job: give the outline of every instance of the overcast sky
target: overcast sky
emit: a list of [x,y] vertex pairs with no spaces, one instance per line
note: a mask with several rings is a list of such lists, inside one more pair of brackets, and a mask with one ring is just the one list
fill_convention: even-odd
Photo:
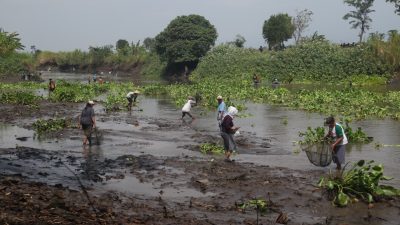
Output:
[[[262,34],[263,23],[273,14],[284,13],[294,16],[297,10],[309,9],[314,13],[310,26],[306,32],[306,36],[316,31],[334,42],[357,42],[358,30],[353,30],[347,21],[342,20],[343,15],[353,9],[344,4],[342,0],[0,0],[0,27],[9,32],[19,32],[23,44],[28,48],[32,45],[41,50],[62,51],[69,51],[78,48],[86,51],[89,46],[102,46],[108,44],[114,45],[118,39],[123,39],[136,42],[147,37],[154,37],[164,29],[173,18],[183,15],[196,14],[206,17],[216,28],[218,33],[217,43],[221,43],[234,40],[236,35],[239,34],[246,38],[246,47],[257,47],[265,44]],[[373,8],[377,11],[371,14],[373,21],[369,33],[378,31],[384,33],[392,29],[400,30],[400,17],[394,13],[394,6],[382,0],[376,0]]]

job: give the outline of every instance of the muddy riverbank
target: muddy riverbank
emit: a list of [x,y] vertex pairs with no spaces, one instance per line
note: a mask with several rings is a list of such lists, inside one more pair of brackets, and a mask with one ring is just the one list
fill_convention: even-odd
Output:
[[[325,194],[316,187],[319,177],[328,174],[329,168],[322,169],[314,167],[308,162],[303,153],[293,153],[293,136],[306,125],[301,123],[307,120],[310,125],[318,124],[323,116],[302,114],[284,109],[248,105],[253,117],[236,119],[243,130],[239,139],[239,150],[234,163],[224,162],[222,156],[201,155],[198,147],[200,143],[220,143],[214,113],[194,108],[193,112],[198,119],[181,122],[179,110],[165,99],[156,99],[141,97],[137,107],[132,113],[124,112],[105,113],[100,103],[95,106],[97,120],[104,137],[101,145],[96,145],[86,149],[81,147],[81,132],[72,127],[37,139],[30,125],[37,119],[58,117],[76,119],[85,104],[73,103],[64,104],[42,101],[36,109],[25,106],[5,105],[0,106],[2,126],[0,144],[0,202],[2,209],[0,223],[9,224],[257,224],[257,214],[254,208],[241,209],[241,205],[253,199],[267,200],[267,209],[259,218],[259,224],[274,224],[281,212],[288,216],[288,224],[397,224],[400,213],[400,199],[389,199],[375,203],[371,209],[363,202],[352,203],[346,208],[335,208]],[[394,167],[396,160],[390,148],[379,151],[370,151],[354,147],[348,154],[348,161],[356,160],[361,157],[372,157],[378,154],[385,159],[388,165],[387,171],[397,179]],[[287,118],[289,126],[281,125],[282,118]],[[266,125],[260,125],[260,121],[264,121]]]

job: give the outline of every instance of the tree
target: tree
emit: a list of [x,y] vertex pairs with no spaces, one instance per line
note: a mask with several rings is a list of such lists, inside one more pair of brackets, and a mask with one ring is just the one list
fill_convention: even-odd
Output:
[[264,22],[263,29],[263,36],[264,38],[268,43],[270,51],[272,49],[278,50],[284,48],[284,41],[286,41],[292,37],[295,29],[294,25],[292,23],[292,18],[287,14],[279,14],[275,15],[272,15],[269,19]]
[[386,2],[389,2],[394,4],[395,6],[395,14],[396,12],[399,16],[400,14],[400,0],[386,0]]
[[185,63],[189,62],[191,63],[195,62],[197,63],[200,57],[204,56],[207,52],[214,44],[217,37],[217,33],[215,27],[205,18],[199,15],[190,15],[186,16],[179,16],[170,22],[168,26],[160,33],[155,38],[155,49],[160,58],[169,64],[176,63]]
[[312,20],[311,19],[312,14],[313,16],[313,12],[307,9],[305,9],[301,11],[297,11],[296,9],[296,17],[292,19],[294,20],[292,22],[295,28],[293,37],[294,37],[296,43],[297,45],[300,41],[302,37],[302,33],[308,28],[309,24]]
[[16,50],[20,50],[24,49],[24,47],[21,43],[19,38],[18,37],[19,34],[15,33],[16,32],[10,33],[6,32],[0,28],[0,56],[5,56],[9,54],[14,52]]
[[149,51],[152,51],[154,48],[155,43],[155,39],[153,38],[148,37],[144,39],[143,44],[144,48]]
[[116,43],[116,49],[118,53],[121,53],[125,55],[127,54],[129,45],[129,42],[123,39],[119,39]]
[[246,39],[242,36],[239,34],[238,35],[237,33],[236,38],[234,42],[235,46],[240,48],[244,47],[244,43],[246,42]]
[[343,19],[348,21],[351,17],[351,19],[349,23],[352,24],[352,28],[355,29],[360,28],[359,39],[360,44],[366,31],[370,29],[370,25],[368,24],[373,21],[372,20],[369,16],[369,14],[375,11],[370,8],[373,6],[374,0],[344,0],[344,3],[355,8],[356,10],[351,11],[344,16]]

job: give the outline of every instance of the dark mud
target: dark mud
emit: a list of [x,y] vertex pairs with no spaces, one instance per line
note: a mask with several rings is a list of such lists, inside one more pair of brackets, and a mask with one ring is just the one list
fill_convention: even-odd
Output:
[[[257,213],[254,208],[242,209],[239,205],[253,199],[262,199],[267,201],[267,210],[260,215],[258,224],[276,224],[275,220],[282,213],[288,217],[288,224],[397,224],[400,213],[400,199],[388,199],[375,203],[372,208],[362,202],[352,203],[346,208],[333,207],[326,194],[316,187],[319,177],[326,174],[324,170],[296,170],[283,167],[261,165],[239,161],[231,163],[224,162],[222,156],[203,156],[198,153],[198,145],[205,142],[220,143],[220,138],[214,134],[194,128],[191,121],[181,123],[178,118],[171,119],[136,113],[125,115],[120,113],[108,114],[100,112],[96,115],[102,130],[105,140],[103,145],[83,149],[80,145],[80,130],[69,128],[59,132],[55,140],[53,136],[49,135],[49,143],[42,148],[35,148],[21,145],[9,148],[0,148],[0,224],[257,224]],[[64,104],[50,103],[43,101],[38,108],[31,109],[26,106],[0,105],[2,115],[1,122],[27,128],[38,118],[50,118],[56,115],[75,119],[83,104]],[[251,132],[245,132],[236,140],[246,154],[263,155],[280,155],[282,151],[274,144],[278,141],[272,137],[259,137]],[[154,154],[172,146],[183,150],[164,155]],[[73,144],[61,145],[67,138]]]

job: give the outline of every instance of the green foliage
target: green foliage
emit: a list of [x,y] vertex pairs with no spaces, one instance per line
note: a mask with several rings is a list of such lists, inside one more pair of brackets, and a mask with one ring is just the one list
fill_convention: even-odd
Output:
[[20,104],[25,105],[36,106],[39,100],[42,98],[34,94],[34,90],[44,87],[42,85],[35,83],[27,82],[23,82],[25,83],[16,83],[8,84],[0,83],[0,103],[5,104],[5,103],[12,104]]
[[239,204],[239,208],[243,210],[244,211],[247,209],[251,208],[255,209],[260,212],[263,213],[264,213],[267,211],[268,207],[268,203],[266,200],[262,199],[259,199],[255,198],[253,199],[243,203]]
[[170,22],[168,26],[159,34],[155,38],[155,48],[161,59],[169,63],[190,62],[197,62],[214,44],[217,37],[217,33],[215,28],[208,20],[201,16],[197,15],[191,15],[187,16],[179,16]]
[[15,52],[16,50],[20,50],[24,48],[25,47],[21,44],[20,39],[18,36],[19,34],[15,32],[10,33],[0,29],[0,57],[3,57]]
[[16,52],[12,53],[11,53],[6,56],[0,56],[0,75],[19,75],[23,74],[28,73],[34,70],[34,60],[32,55],[27,53],[23,53]]
[[[348,79],[362,75],[363,79],[371,76],[380,77],[385,80],[388,74],[395,70],[400,60],[391,62],[382,56],[375,53],[376,52],[370,43],[350,48],[343,48],[339,46],[323,40],[311,40],[309,41],[303,41],[298,45],[288,48],[283,51],[273,52],[260,52],[255,50],[240,48],[230,45],[220,45],[212,49],[199,63],[196,70],[191,75],[191,81],[199,81],[207,77],[238,80],[241,79],[251,79],[253,74],[259,74],[262,78],[262,83],[266,82],[269,83],[275,78],[285,83],[296,82],[307,80],[339,83],[344,82],[348,85]],[[388,55],[395,55],[395,44],[393,44],[393,51],[388,51]]]
[[220,155],[224,154],[224,148],[221,146],[216,144],[210,143],[205,143],[200,145],[200,152],[204,154],[211,154]]
[[263,35],[264,39],[268,42],[269,48],[270,49],[279,50],[284,48],[284,42],[291,38],[293,35],[295,28],[295,27],[292,23],[292,18],[287,14],[279,14],[275,15],[272,15],[269,19],[264,22],[263,29]]
[[344,21],[345,20],[349,20],[350,19],[349,23],[352,24],[352,28],[355,29],[360,28],[359,38],[359,42],[362,42],[362,39],[364,34],[370,27],[369,23],[373,21],[372,20],[369,15],[371,13],[375,11],[371,9],[375,0],[344,0],[344,1],[347,5],[355,8],[355,10],[348,13],[343,16]]
[[116,43],[116,47],[117,51],[123,51],[121,50],[125,49],[129,47],[129,42],[123,39],[119,39]]
[[303,145],[306,144],[311,144],[324,142],[325,132],[325,128],[323,127],[318,127],[314,128],[308,127],[307,128],[305,132],[299,132],[299,137],[304,137],[302,141],[299,141],[299,144]]
[[[315,128],[307,127],[306,131],[303,132],[299,132],[299,137],[303,137],[303,140],[299,141],[299,144],[303,145],[321,143],[327,140],[325,138],[326,133],[324,127],[317,127]],[[362,131],[361,127],[358,127],[356,131],[353,131],[351,127],[349,126],[347,120],[344,127],[345,134],[349,142],[350,143],[354,144],[365,143],[365,144],[369,143],[373,140],[372,137],[368,137],[365,133],[366,132]]]
[[104,106],[107,111],[113,110],[116,111],[124,109],[127,109],[127,104],[128,102],[126,98],[126,94],[131,91],[133,91],[138,89],[140,88],[136,87],[130,83],[123,83],[119,84],[110,84],[108,90],[107,96],[105,102],[104,101]]
[[76,83],[63,81],[59,81],[57,84],[57,88],[51,93],[50,98],[51,101],[62,102],[86,102],[91,99],[107,91],[110,84],[106,84],[98,85],[96,84],[92,85],[88,85],[80,83]]
[[400,190],[388,185],[380,185],[379,182],[392,179],[383,175],[383,164],[374,164],[374,161],[365,162],[364,160],[360,160],[359,162],[355,163],[351,169],[342,173],[341,176],[335,177],[331,175],[331,176],[325,178],[321,178],[318,184],[321,187],[325,189],[331,194],[335,196],[333,200],[334,204],[341,207],[348,205],[352,199],[356,199],[360,198],[366,202],[370,203],[380,197],[385,197],[400,196]]
[[47,119],[49,120],[40,119],[34,122],[32,125],[35,130],[38,134],[42,134],[46,133],[59,131],[69,126],[70,122],[63,118],[58,118],[54,119]]

